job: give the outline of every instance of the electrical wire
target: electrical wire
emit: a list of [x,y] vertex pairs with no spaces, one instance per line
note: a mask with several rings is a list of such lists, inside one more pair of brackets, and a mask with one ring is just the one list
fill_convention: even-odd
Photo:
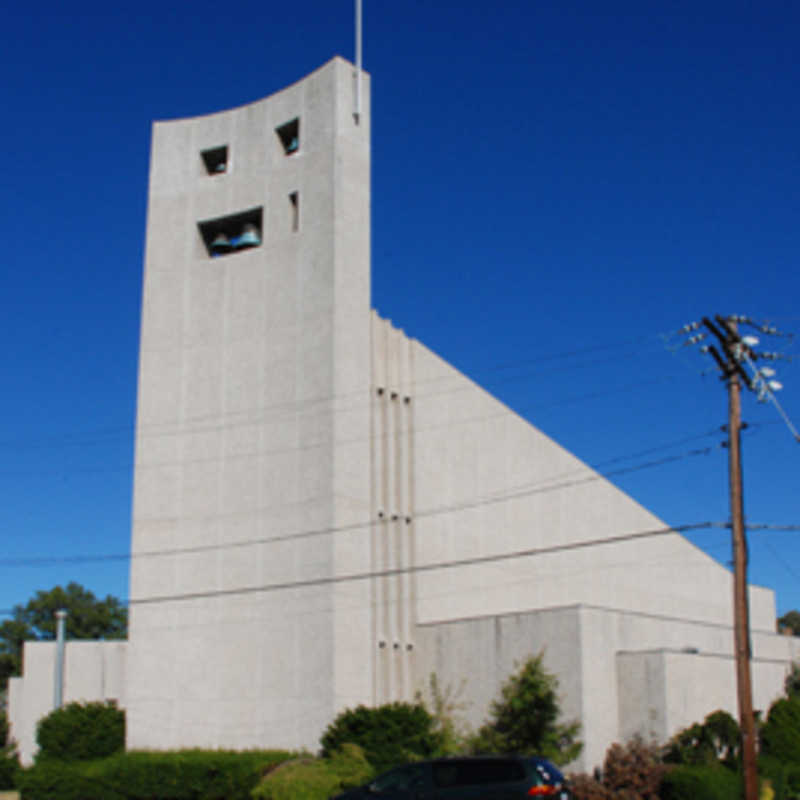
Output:
[[[366,529],[382,524],[385,520],[366,520],[361,522],[335,527],[331,527],[287,533],[269,537],[218,544],[196,545],[189,547],[127,553],[88,555],[0,558],[0,568],[15,567],[48,566],[71,563],[96,563],[134,559],[174,556],[270,544]],[[524,484],[500,495],[493,495],[467,503],[453,504],[415,512],[414,519],[425,518],[468,510],[539,494],[571,488],[615,476],[652,468],[695,456],[708,455],[717,448],[709,447],[693,450],[632,466],[620,468],[603,474],[594,472],[582,478],[573,480],[560,480],[553,484],[554,477],[545,478],[530,484]],[[209,515],[214,520],[255,514],[268,508]]]

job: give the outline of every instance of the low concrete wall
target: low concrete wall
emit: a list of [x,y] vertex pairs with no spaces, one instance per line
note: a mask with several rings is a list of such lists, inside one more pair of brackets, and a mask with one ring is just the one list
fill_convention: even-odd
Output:
[[[54,686],[56,655],[56,644],[52,642],[25,642],[23,650],[23,677],[10,679],[8,701],[9,735],[17,744],[21,763],[26,766],[32,763],[36,750],[36,724],[54,709]],[[63,686],[63,703],[114,700],[122,708],[125,704],[125,680],[127,649],[127,641],[68,641],[65,647]]]

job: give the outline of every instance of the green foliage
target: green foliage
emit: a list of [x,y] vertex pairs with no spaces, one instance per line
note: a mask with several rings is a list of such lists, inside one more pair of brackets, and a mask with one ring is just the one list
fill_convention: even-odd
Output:
[[500,698],[492,703],[489,721],[481,727],[469,744],[473,753],[506,753],[533,754],[543,756],[558,764],[563,764],[573,760],[579,755],[583,744],[576,739],[579,732],[579,722],[559,723],[558,680],[543,667],[543,653],[528,659],[517,672],[511,676],[502,688]]
[[0,622],[0,687],[5,687],[9,677],[20,674],[22,645],[25,640],[50,640],[55,638],[55,611],[62,608],[67,610],[66,633],[69,639],[123,639],[127,634],[127,612],[118,599],[110,595],[101,601],[94,594],[77,583],[71,582],[64,588],[57,586],[48,591],[40,591],[25,605],[14,605],[11,619]]
[[800,764],[789,764],[783,763],[774,758],[761,756],[759,760],[758,769],[760,777],[764,783],[768,781],[774,793],[773,800],[794,800],[800,797]]
[[791,610],[777,620],[779,629],[789,629],[793,635],[800,636],[800,611],[795,610]]
[[784,682],[784,687],[787,697],[791,698],[793,697],[800,698],[800,664],[793,662]]
[[87,704],[71,703],[52,712],[38,722],[36,738],[40,749],[36,759],[56,759],[68,761],[92,760],[106,757],[124,749],[125,735],[125,714],[112,703],[92,702]]
[[366,759],[376,772],[382,772],[410,760],[433,757],[439,751],[442,741],[441,735],[434,730],[434,719],[423,705],[397,702],[373,708],[363,706],[342,711],[328,727],[321,738],[322,755],[329,758],[346,743],[356,744],[363,749]]
[[740,775],[720,766],[715,767],[679,765],[667,772],[662,780],[661,793],[662,800],[731,800],[742,796],[742,785]]
[[307,758],[287,762],[268,773],[251,794],[257,800],[325,800],[333,795],[346,789],[366,783],[373,776],[373,771],[361,748],[353,744],[345,744],[340,751],[334,752],[330,758],[313,759]]
[[241,753],[191,750],[165,753],[134,752],[118,754],[102,760],[87,762],[40,761],[20,774],[18,787],[24,800],[155,800],[250,800],[252,791],[266,772],[293,756],[289,753],[281,751],[251,751]]
[[732,769],[737,769],[739,760],[740,733],[738,723],[727,711],[719,710],[708,715],[702,724],[696,723],[675,735],[666,746],[664,760],[670,763],[697,766],[716,766],[719,762]]
[[14,743],[8,740],[9,726],[7,717],[4,711],[0,711],[0,791],[14,788],[16,781],[17,774],[20,768],[18,756]]
[[761,729],[761,750],[764,755],[785,763],[800,764],[800,698],[793,697],[777,700],[770,708],[766,722]]
[[429,677],[427,703],[421,691],[416,692],[416,702],[426,706],[434,720],[433,729],[440,737],[440,743],[436,756],[452,756],[464,753],[468,747],[469,734],[466,724],[459,716],[465,710],[466,704],[460,700],[460,695],[463,690],[464,683],[456,691],[450,686],[442,688],[435,673],[431,673]]

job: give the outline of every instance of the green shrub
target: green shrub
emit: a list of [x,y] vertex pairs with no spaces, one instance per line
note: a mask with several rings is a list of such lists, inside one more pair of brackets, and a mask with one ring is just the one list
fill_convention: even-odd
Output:
[[87,704],[71,703],[54,711],[38,722],[36,738],[39,748],[37,760],[52,758],[67,761],[79,761],[103,758],[124,749],[125,733],[125,714],[112,703],[92,702]]
[[544,756],[559,764],[565,764],[577,758],[583,746],[577,738],[580,727],[578,722],[559,722],[560,710],[557,678],[546,670],[543,664],[543,653],[527,659],[507,680],[501,688],[500,697],[491,703],[489,719],[469,741],[469,749],[474,753],[512,753]]
[[775,702],[770,708],[766,722],[761,729],[761,750],[763,754],[785,763],[793,763],[800,764],[800,698],[794,697],[787,699],[781,699]]
[[16,786],[17,778],[20,768],[18,756],[13,745],[8,745],[0,749],[0,791],[14,789]]
[[662,781],[660,795],[663,800],[731,800],[742,796],[742,784],[739,775],[721,766],[716,767],[679,765],[667,772]]
[[397,702],[373,708],[362,706],[341,712],[326,730],[321,739],[323,757],[330,757],[346,743],[352,743],[361,747],[367,760],[374,770],[379,773],[416,758],[429,758],[436,755],[441,745],[442,736],[434,730],[435,722],[432,716],[422,705]]
[[774,792],[774,800],[793,800],[800,797],[800,764],[791,764],[783,763],[774,758],[762,756],[759,760],[758,767],[760,779],[769,781]]
[[191,750],[165,753],[143,752],[119,753],[103,760],[66,762],[50,759],[39,761],[32,767],[21,772],[18,783],[23,800],[161,800],[250,800],[251,793],[265,773],[293,755],[283,751],[260,751],[236,752]]
[[308,758],[291,761],[281,765],[269,773],[252,793],[252,797],[258,800],[324,800],[345,789],[366,783],[373,774],[372,769],[367,761],[361,748],[352,744],[345,744],[341,751],[335,752],[330,758],[314,759]]
[[669,763],[698,766],[715,766],[721,763],[736,771],[739,763],[740,732],[738,722],[726,711],[718,710],[706,716],[702,724],[696,723],[678,733],[671,739],[666,748],[664,760]]
[[15,788],[17,775],[20,767],[15,745],[8,740],[9,726],[5,712],[0,711],[0,791],[11,789]]

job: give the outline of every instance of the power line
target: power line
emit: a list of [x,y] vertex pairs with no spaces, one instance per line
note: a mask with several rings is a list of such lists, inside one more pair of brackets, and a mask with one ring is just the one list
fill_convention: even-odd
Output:
[[[0,559],[0,567],[25,567],[72,563],[96,563],[199,553],[269,544],[365,529],[384,523],[379,518],[341,526],[307,530],[256,539],[217,544],[199,545],[155,551],[143,551],[136,553],[10,558]],[[455,504],[414,512],[415,519],[473,509],[539,494],[571,488],[615,476],[652,468],[696,456],[710,455],[719,446],[698,449],[610,471],[603,474],[597,472],[575,480],[560,480],[559,475],[541,479],[532,484],[523,484],[508,492],[479,499],[468,503]],[[269,510],[263,508],[240,512],[208,515],[215,519],[235,517]]]
[[669,527],[544,547],[522,549],[505,553],[456,559],[428,564],[392,568],[301,580],[280,582],[258,586],[185,593],[174,595],[155,596],[130,599],[128,605],[140,605],[215,597],[260,593],[335,584],[433,571],[486,563],[491,563],[521,558],[575,550],[683,532],[711,527],[710,521],[674,527]]

